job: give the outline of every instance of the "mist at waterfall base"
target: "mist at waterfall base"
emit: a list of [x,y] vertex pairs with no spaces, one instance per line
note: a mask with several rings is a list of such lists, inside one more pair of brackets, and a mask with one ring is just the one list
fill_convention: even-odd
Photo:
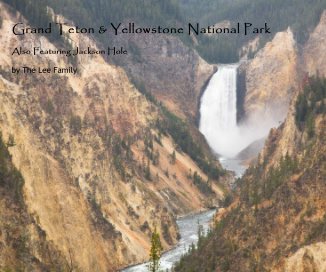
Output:
[[[209,145],[212,149],[220,158],[222,164],[228,161],[230,168],[238,167],[231,164],[233,160],[238,160],[237,156],[252,143],[267,136],[270,128],[276,126],[278,122],[272,119],[268,120],[261,120],[259,116],[253,116],[249,119],[237,124],[237,72],[238,64],[222,65],[218,67],[218,71],[213,75],[201,99],[200,108],[200,120],[199,129],[206,139]],[[243,172],[243,166],[241,169],[228,169],[230,170]]]

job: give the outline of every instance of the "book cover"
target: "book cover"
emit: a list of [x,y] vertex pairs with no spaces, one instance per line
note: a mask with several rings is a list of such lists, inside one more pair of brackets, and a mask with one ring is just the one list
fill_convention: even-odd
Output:
[[122,271],[126,272],[161,271],[189,272],[216,271],[326,271],[325,97],[326,85],[326,0],[303,1],[221,0],[137,0],[79,0],[0,0],[0,271]]

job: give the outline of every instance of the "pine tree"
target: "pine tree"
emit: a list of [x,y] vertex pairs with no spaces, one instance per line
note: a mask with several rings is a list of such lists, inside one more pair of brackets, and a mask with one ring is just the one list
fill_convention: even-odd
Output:
[[149,257],[150,255],[150,261],[148,267],[149,272],[157,272],[159,271],[160,263],[160,259],[163,248],[161,244],[160,237],[157,231],[156,227],[155,226],[151,239],[151,247]]
[[174,165],[176,162],[176,154],[175,149],[170,156],[170,163]]
[[150,181],[151,179],[150,163],[149,159],[148,158],[147,164],[145,168],[145,178]]
[[8,147],[12,147],[16,145],[14,137],[12,134],[10,134],[8,139],[7,146]]

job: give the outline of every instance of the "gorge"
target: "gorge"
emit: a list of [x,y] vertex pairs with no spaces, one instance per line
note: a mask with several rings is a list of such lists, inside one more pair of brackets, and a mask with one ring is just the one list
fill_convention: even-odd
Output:
[[[318,271],[312,263],[323,258],[323,254],[316,254],[316,248],[326,249],[325,157],[325,93],[326,57],[326,11],[313,33],[324,1],[312,0],[308,8],[304,0],[296,0],[295,9],[289,1],[270,0],[270,7],[277,16],[269,19],[274,35],[247,37],[229,34],[225,40],[216,35],[175,35],[143,33],[128,35],[81,35],[68,31],[73,25],[94,26],[109,22],[134,22],[140,26],[163,24],[181,26],[187,24],[177,6],[182,2],[192,6],[193,19],[205,4],[199,0],[140,1],[136,0],[80,0],[78,7],[73,0],[56,1],[0,0],[0,43],[4,49],[0,52],[0,271],[118,271],[131,265],[148,262],[151,250],[153,233],[158,233],[163,249],[161,268],[183,272],[272,271],[282,272],[286,261],[294,272]],[[241,18],[258,25],[267,12],[258,0],[229,1],[221,0],[206,0],[215,5],[204,13],[220,14],[219,4],[223,5],[223,16],[208,22],[198,18],[198,23],[228,28]],[[13,35],[12,26],[19,22],[32,29],[57,21],[63,22],[62,29],[68,36],[54,37],[40,33]],[[111,58],[100,50],[114,45],[129,52]],[[14,67],[45,67],[42,73],[32,72],[12,72]],[[79,68],[77,73],[54,73],[54,67],[69,67]],[[198,227],[212,227],[206,238],[198,239]],[[47,49],[49,53],[33,55],[33,48]],[[302,16],[284,16],[284,12],[295,13],[302,10]],[[126,271],[143,271],[144,265],[130,268]],[[14,48],[22,48],[21,54],[12,54]],[[82,53],[71,58],[75,47]],[[305,262],[300,271],[296,265]],[[298,33],[298,25],[304,33]]]
[[326,205],[325,200],[325,139],[325,102],[326,90],[325,55],[321,50],[325,51],[326,10],[320,15],[319,23],[313,31],[307,32],[309,38],[301,45],[296,42],[291,28],[275,35],[272,41],[267,43],[255,56],[241,67],[246,87],[246,96],[244,100],[245,116],[247,120],[269,121],[275,124],[268,134],[264,147],[259,156],[237,183],[238,187],[223,208],[219,209],[215,218],[216,225],[212,231],[196,249],[181,259],[174,271],[181,272],[194,271],[217,272],[236,271],[308,272],[325,270]]

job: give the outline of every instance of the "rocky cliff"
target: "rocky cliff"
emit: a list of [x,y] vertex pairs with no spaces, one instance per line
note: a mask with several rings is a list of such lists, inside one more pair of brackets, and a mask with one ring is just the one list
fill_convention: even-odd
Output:
[[126,57],[117,61],[126,71],[129,76],[137,81],[143,83],[146,90],[152,92],[158,99],[162,101],[173,111],[179,115],[187,117],[194,122],[197,112],[198,103],[201,93],[201,89],[214,72],[214,66],[210,65],[201,58],[195,50],[187,46],[177,37],[162,35],[129,35],[121,37],[118,36],[113,38],[116,44],[120,44],[129,49],[131,53]]
[[325,53],[326,47],[326,10],[322,14],[320,21],[318,25],[310,36],[310,37],[304,48],[304,55],[303,53],[305,71],[310,75],[314,75],[318,73],[321,76],[326,76],[326,58]]
[[245,93],[243,103],[243,107],[245,115],[241,117],[250,123],[267,123],[272,126],[277,125],[285,119],[289,105],[293,92],[297,85],[297,77],[298,53],[293,35],[290,29],[286,31],[277,33],[271,42],[268,42],[265,47],[258,52],[253,59],[246,62],[240,67],[240,73],[244,73],[244,83],[242,88]]
[[[266,143],[265,151],[262,155],[260,162],[250,167],[238,184],[238,191],[229,207],[218,212],[214,228],[208,236],[199,241],[197,250],[190,251],[190,255],[182,259],[175,271],[189,271],[190,267],[195,271],[323,271],[324,253],[326,206],[324,195],[326,191],[325,182],[326,167],[325,162],[325,111],[321,101],[325,99],[326,91],[326,80],[312,79],[307,85],[304,92],[311,102],[316,98],[314,93],[318,93],[316,82],[322,82],[323,94],[317,101],[314,108],[310,108],[303,123],[296,121],[294,125],[295,132],[287,135],[291,122],[283,125],[278,129],[271,132]],[[280,155],[281,144],[288,141],[293,147],[292,152]],[[295,116],[297,121],[300,114],[300,103],[296,103],[295,111],[291,110],[289,116]],[[283,151],[290,150],[286,147]]]
[[[54,260],[43,254],[38,254],[37,245],[48,243],[49,255],[56,254],[62,265],[59,270],[78,269],[82,271],[113,271],[122,266],[147,259],[150,245],[151,231],[156,224],[165,250],[177,242],[176,216],[199,210],[211,204],[206,201],[220,198],[223,193],[214,181],[210,186],[210,198],[195,184],[189,174],[195,172],[205,180],[209,179],[190,157],[181,151],[169,134],[161,135],[156,123],[162,114],[158,107],[148,100],[136,89],[122,69],[108,63],[100,56],[80,56],[77,60],[78,74],[48,74],[44,73],[26,74],[11,74],[11,67],[64,68],[72,66],[65,56],[56,54],[37,56],[28,55],[10,56],[14,48],[30,49],[35,46],[55,50],[59,48],[42,36],[29,35],[22,37],[14,36],[11,31],[13,23],[23,20],[20,15],[10,12],[2,3],[0,14],[2,21],[0,42],[3,46],[0,59],[0,128],[6,141],[11,139],[12,143],[9,148],[13,164],[21,173],[25,183],[22,189],[25,212],[30,218],[26,223],[27,248],[38,262],[54,269]],[[96,48],[95,42],[86,36],[70,35],[73,46]],[[9,255],[0,261],[0,267],[16,268]],[[171,161],[172,152],[175,151],[175,158]],[[35,228],[42,233],[41,239]],[[14,248],[19,254],[20,248]],[[25,259],[26,268],[29,260]]]
[[[324,14],[320,23],[315,30],[304,48],[305,65],[299,68],[303,71],[310,71],[310,77],[301,77],[301,73],[295,73],[295,66],[290,65],[295,80],[298,75],[298,81],[293,83],[295,87],[290,103],[290,107],[285,121],[279,128],[271,130],[259,159],[257,163],[251,166],[239,181],[237,191],[233,196],[228,198],[225,209],[220,209],[216,217],[214,227],[207,237],[199,240],[198,249],[191,249],[189,255],[183,258],[174,271],[324,271],[325,257],[326,224],[325,179],[326,170],[325,159],[325,144],[326,138],[325,131],[326,119],[325,114],[326,80],[316,75],[319,67],[323,67],[324,63],[320,63],[318,58],[319,48],[324,48],[325,42],[324,35],[315,36],[321,31],[324,21]],[[315,53],[306,50],[315,38]],[[288,79],[283,82],[292,82],[291,74],[285,74]],[[283,40],[290,34],[284,34]],[[283,83],[275,82],[275,86]],[[264,82],[271,80],[263,78]],[[267,91],[272,93],[273,88]],[[289,61],[286,57],[284,62]]]

